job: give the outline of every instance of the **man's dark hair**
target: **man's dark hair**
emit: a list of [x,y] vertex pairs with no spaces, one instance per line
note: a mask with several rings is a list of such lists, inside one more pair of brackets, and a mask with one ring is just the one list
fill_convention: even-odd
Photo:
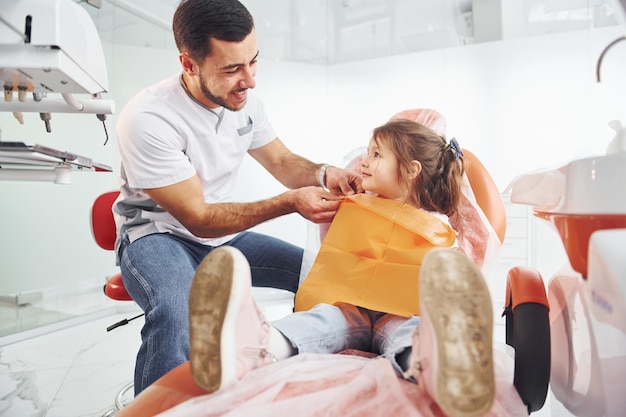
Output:
[[231,42],[240,42],[250,34],[254,27],[253,17],[244,5],[236,0],[182,0],[179,5],[174,15],[173,22],[173,31],[176,45],[180,52],[186,52],[194,59],[201,62],[211,53],[210,44],[210,38]]

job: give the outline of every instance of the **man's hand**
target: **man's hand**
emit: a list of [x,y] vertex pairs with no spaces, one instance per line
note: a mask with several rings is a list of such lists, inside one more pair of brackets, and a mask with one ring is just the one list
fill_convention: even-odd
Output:
[[322,223],[331,222],[335,215],[343,198],[342,196],[338,196],[323,190],[321,187],[309,186],[287,191],[294,204],[296,211],[305,218],[315,223]]
[[329,166],[326,170],[325,181],[325,185],[333,194],[346,196],[364,192],[362,185],[362,178],[357,172],[345,170],[334,166]]

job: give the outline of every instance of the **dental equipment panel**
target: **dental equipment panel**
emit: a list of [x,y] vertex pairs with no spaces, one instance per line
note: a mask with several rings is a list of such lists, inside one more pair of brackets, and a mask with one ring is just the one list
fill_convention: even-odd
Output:
[[[549,279],[548,290],[552,357],[550,377],[550,386],[555,398],[572,414],[579,417],[620,417],[626,415],[626,281],[626,259],[623,254],[626,243],[626,132],[621,121],[613,120],[608,124],[615,132],[615,136],[608,144],[605,154],[572,161],[559,169],[536,172],[518,177],[510,184],[511,202],[533,206],[536,216],[551,223],[558,232],[570,263]],[[614,45],[626,39],[624,35],[609,43],[600,54],[596,64],[596,81],[600,83],[603,58]],[[626,26],[626,0],[614,0],[613,5],[620,22]]]
[[561,238],[570,263],[549,280],[548,291],[550,314],[552,356],[550,386],[554,395],[573,415],[581,417],[616,417],[626,415],[626,325],[626,262],[623,255],[626,244],[626,166],[626,149],[621,144],[624,132],[621,123],[614,121],[609,124],[616,130],[616,136],[609,146],[605,155],[575,160],[560,169],[521,176],[511,183],[511,202],[532,205],[535,215],[552,223]]
[[[23,112],[38,112],[47,132],[51,132],[51,112],[95,114],[104,127],[104,133],[108,136],[105,123],[106,115],[114,113],[114,101],[101,98],[108,88],[107,70],[102,46],[95,24],[85,9],[71,0],[0,0],[0,80],[4,94],[0,102],[0,111],[12,112],[18,123],[23,124]],[[3,142],[0,131],[0,180],[52,180],[57,183],[68,183],[67,176],[41,172],[42,167],[51,167],[58,172],[65,172],[73,168],[112,171],[108,165],[93,162],[89,157],[74,158],[74,154],[39,145],[28,146],[21,142]]]

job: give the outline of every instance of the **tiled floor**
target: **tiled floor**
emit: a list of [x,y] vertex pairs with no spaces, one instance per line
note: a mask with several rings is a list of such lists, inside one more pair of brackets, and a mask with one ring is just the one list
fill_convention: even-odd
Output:
[[13,417],[92,417],[101,416],[113,406],[116,393],[132,379],[135,354],[140,342],[141,318],[108,334],[105,327],[134,313],[138,308],[123,307],[128,311],[121,313],[112,308],[107,316],[0,347],[0,416]]
[[[100,287],[77,294],[71,294],[71,299],[61,296],[29,306],[17,307],[0,303],[0,417],[101,417],[115,408],[115,396],[132,380],[135,356],[140,343],[140,332],[144,317],[133,320],[129,324],[107,332],[107,327],[122,319],[134,317],[141,312],[133,302],[115,302],[103,296]],[[266,289],[260,291],[254,290],[255,298],[262,304],[268,317],[277,318],[291,311],[289,293]],[[132,398],[132,389],[120,399],[125,403]]]
[[[139,311],[134,303],[105,301],[97,288],[92,293],[85,293],[80,297],[74,296],[73,313],[68,313],[67,302],[56,303],[57,309],[62,305],[66,306],[64,313],[70,316],[63,322],[24,332],[30,336],[22,341],[14,335],[0,337],[0,417],[101,417],[114,408],[115,397],[122,388],[132,380],[134,360],[140,341],[140,331],[144,318],[137,319],[108,333],[105,328],[119,320],[135,316]],[[270,319],[277,318],[289,312],[292,306],[284,299],[275,302],[276,294],[257,292],[255,296],[265,308],[266,313]],[[58,311],[51,310],[47,313],[45,308],[36,307],[27,312],[27,308],[9,313],[10,307],[0,307],[1,316],[16,314],[38,316],[44,321],[46,314],[58,317]],[[542,410],[531,415],[541,417],[570,415],[557,412],[547,404]],[[496,323],[495,340],[502,340],[504,336],[503,323]],[[89,312],[82,316],[76,314],[81,303]],[[130,401],[133,390],[122,398],[123,402]]]

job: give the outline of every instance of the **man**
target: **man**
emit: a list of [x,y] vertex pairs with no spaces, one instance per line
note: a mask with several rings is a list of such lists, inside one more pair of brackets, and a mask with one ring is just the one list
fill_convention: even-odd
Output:
[[[335,214],[343,195],[362,192],[360,177],[356,174],[310,161],[292,153],[276,136],[259,99],[253,92],[259,50],[252,16],[238,0],[187,0],[181,3],[174,14],[173,29],[183,73],[145,89],[129,101],[118,120],[117,136],[121,157],[121,195],[114,207],[118,229],[117,252],[124,283],[129,293],[146,314],[135,370],[135,395],[177,365],[189,359],[188,301],[190,285],[197,265],[212,249],[225,245],[237,247],[251,264],[253,285],[276,287],[296,292],[302,257],[302,249],[277,239],[246,230],[265,221],[294,212],[315,223],[329,222]],[[238,169],[247,152],[289,190],[277,196],[259,202],[239,203],[230,201]]]

